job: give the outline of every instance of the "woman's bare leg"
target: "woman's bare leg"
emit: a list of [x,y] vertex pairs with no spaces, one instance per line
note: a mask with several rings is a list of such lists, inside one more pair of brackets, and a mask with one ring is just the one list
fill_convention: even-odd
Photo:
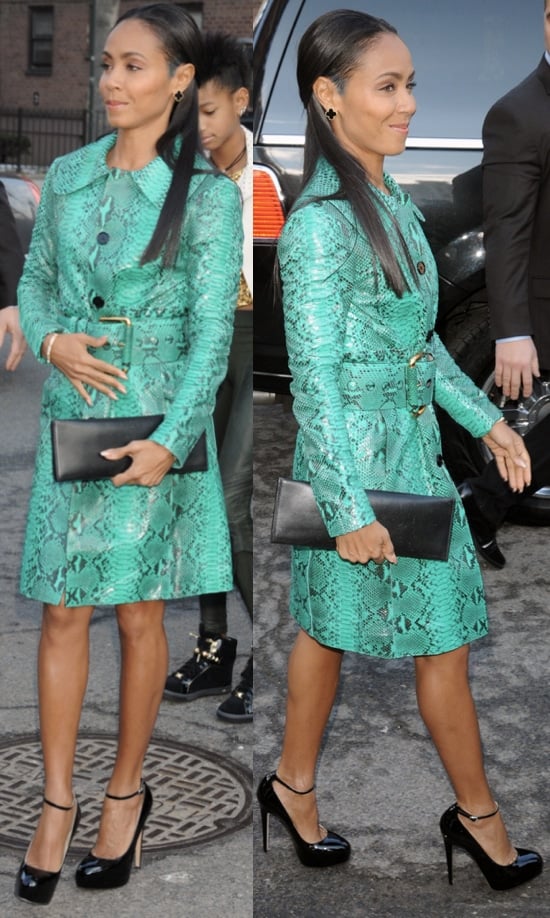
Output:
[[[140,787],[143,762],[159,709],[168,667],[168,647],[163,623],[164,601],[148,601],[117,606],[117,615],[121,645],[120,703],[117,756],[108,788],[109,793],[119,796],[131,794]],[[105,858],[115,858],[123,854],[131,842],[143,801],[142,795],[123,801],[105,799],[97,841],[93,850],[95,855]]]
[[[281,757],[277,772],[281,779],[298,790],[307,790],[314,784],[316,766],[323,734],[332,708],[338,684],[343,652],[321,645],[301,629],[289,658],[288,669],[288,692],[285,730]],[[319,828],[315,793],[302,796],[293,794],[278,783],[274,783],[274,790],[291,817],[298,831],[305,841],[312,842],[318,841],[326,833]]]
[[[490,814],[495,808],[495,802],[485,774],[477,714],[471,693],[468,675],[468,645],[451,652],[434,656],[419,657],[415,659],[417,696],[420,713],[429,731],[455,792],[457,801],[462,808],[473,815]],[[515,852],[511,845],[501,815],[475,824],[459,816],[468,830],[497,863],[508,864],[515,858]]]
[[[62,604],[44,606],[42,628],[38,654],[38,681],[40,728],[44,763],[45,781],[44,794],[47,799],[62,806],[70,806],[73,799],[72,778],[77,737],[82,705],[88,678],[89,654],[89,625],[94,607],[67,608]],[[27,863],[45,870],[56,871],[60,867],[67,836],[74,817],[74,810],[67,812],[45,805],[27,855]]]

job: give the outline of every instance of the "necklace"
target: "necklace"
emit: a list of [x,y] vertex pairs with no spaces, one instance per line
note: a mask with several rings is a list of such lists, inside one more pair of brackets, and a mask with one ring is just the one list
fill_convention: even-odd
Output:
[[246,142],[245,144],[240,152],[237,156],[228,166],[224,167],[223,171],[227,173],[236,165],[246,152]]

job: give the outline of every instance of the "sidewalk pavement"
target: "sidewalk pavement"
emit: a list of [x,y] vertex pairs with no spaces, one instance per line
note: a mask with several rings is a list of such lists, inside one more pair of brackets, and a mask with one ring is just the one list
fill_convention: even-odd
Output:
[[[17,594],[18,570],[39,410],[39,391],[45,372],[29,354],[15,374],[6,374],[0,353],[0,468],[2,475],[0,503],[0,689],[1,740],[17,744],[18,738],[38,731],[36,657],[40,620],[40,605]],[[133,871],[128,885],[118,890],[95,892],[77,889],[72,876],[78,857],[70,854],[51,905],[42,911],[53,918],[104,918],[105,914],[125,918],[213,918],[223,913],[224,918],[251,918],[252,844],[250,821],[242,828],[209,841],[166,852],[148,852],[146,827],[142,869]],[[163,701],[153,738],[184,743],[232,762],[245,771],[251,769],[253,724],[230,725],[215,717],[215,710],[225,696],[213,696],[186,703]],[[113,610],[104,607],[95,613],[91,628],[91,655],[90,676],[81,725],[81,734],[100,733],[117,734],[118,644]],[[190,656],[196,641],[188,633],[198,631],[199,612],[197,599],[168,603],[166,622],[172,669]],[[7,918],[28,914],[28,905],[13,898],[14,875],[24,852],[3,846],[0,850],[0,915]],[[238,655],[234,671],[234,683],[245,665],[251,646],[250,620],[237,594],[231,594],[229,609],[230,634],[238,639]],[[22,774],[13,792],[22,794],[23,806],[36,775]],[[154,777],[153,792],[162,797],[163,776],[161,772]],[[11,802],[9,786],[0,802],[3,810]]]

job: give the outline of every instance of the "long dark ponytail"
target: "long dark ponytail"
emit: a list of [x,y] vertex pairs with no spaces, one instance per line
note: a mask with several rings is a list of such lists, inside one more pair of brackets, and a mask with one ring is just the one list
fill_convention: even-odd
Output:
[[[155,259],[162,253],[163,265],[168,266],[173,264],[178,251],[182,222],[191,179],[194,172],[195,155],[199,148],[198,119],[198,96],[196,80],[193,79],[185,92],[182,100],[174,103],[168,127],[156,144],[157,152],[173,171],[172,180],[152,236],[141,258],[142,264]],[[193,18],[180,7],[166,3],[157,3],[129,10],[118,19],[117,24],[129,19],[137,19],[147,24],[159,38],[170,68],[174,68],[183,63],[192,63],[198,73],[202,68],[203,43],[200,32]]]
[[[363,53],[384,33],[397,34],[395,28],[384,20],[361,12],[343,9],[323,14],[311,24],[301,38],[298,49],[297,76],[300,96],[307,113],[307,123],[305,140],[303,184],[307,184],[313,173],[319,157],[323,155],[339,175],[341,189],[331,197],[344,198],[350,201],[379,261],[389,286],[401,297],[409,287],[380,215],[380,203],[365,176],[364,168],[357,159],[345,150],[336,138],[320,104],[313,92],[313,85],[320,76],[328,77],[341,92]],[[402,248],[402,253],[414,275],[413,264],[401,231],[388,210],[388,219],[391,223]]]

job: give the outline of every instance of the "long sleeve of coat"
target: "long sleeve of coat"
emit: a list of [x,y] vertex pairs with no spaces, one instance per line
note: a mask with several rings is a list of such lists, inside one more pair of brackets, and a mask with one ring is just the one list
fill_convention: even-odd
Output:
[[190,304],[187,332],[189,343],[184,376],[164,421],[151,438],[171,451],[182,464],[205,427],[206,420],[213,412],[217,390],[226,373],[228,354],[232,336],[242,258],[242,222],[240,193],[235,184],[221,175],[208,183],[203,183],[189,212],[189,224],[186,228],[185,238],[189,240],[189,249],[185,251],[186,271]]
[[23,332],[32,352],[42,363],[41,347],[45,337],[52,332],[62,330],[61,315],[59,311],[57,241],[55,210],[55,199],[52,186],[55,165],[53,165],[46,176],[43,186],[24,272],[18,286],[18,296],[20,304],[20,319]]
[[279,246],[285,320],[285,329],[294,400],[294,412],[301,429],[311,485],[326,526],[332,536],[356,530],[374,521],[375,517],[358,474],[347,433],[343,402],[338,381],[343,358],[346,327],[346,311],[341,288],[341,276],[338,269],[347,256],[346,243],[335,225],[331,232],[330,218],[324,210],[317,225],[317,231],[311,232],[310,211],[317,205],[310,205],[291,216],[284,229]]
[[494,423],[502,418],[502,413],[461,369],[457,365],[443,344],[438,335],[434,333],[430,346],[436,362],[435,401],[459,424],[475,437],[481,437],[488,433]]

